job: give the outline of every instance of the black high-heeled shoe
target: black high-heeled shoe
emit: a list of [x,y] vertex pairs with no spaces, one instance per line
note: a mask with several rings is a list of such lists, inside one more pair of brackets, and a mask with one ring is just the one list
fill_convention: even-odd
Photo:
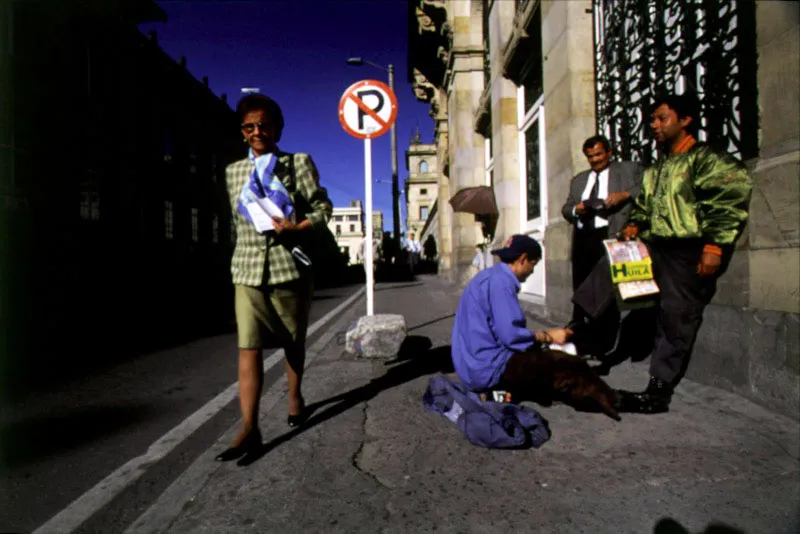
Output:
[[238,459],[249,453],[257,450],[262,445],[262,438],[259,431],[251,431],[242,441],[239,445],[227,449],[215,457],[215,461],[226,462]]
[[308,411],[305,405],[304,399],[301,404],[301,409],[299,413],[294,415],[288,415],[287,420],[287,425],[290,427],[297,427],[303,424],[308,418]]

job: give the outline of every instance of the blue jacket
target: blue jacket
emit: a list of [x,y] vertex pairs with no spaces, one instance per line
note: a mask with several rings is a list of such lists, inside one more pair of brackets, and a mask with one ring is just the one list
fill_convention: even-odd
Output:
[[480,391],[489,389],[497,385],[513,352],[523,352],[535,343],[535,334],[526,328],[526,319],[518,299],[520,284],[508,265],[499,263],[480,272],[467,285],[461,297],[457,310],[452,333],[452,356],[454,367],[461,381],[471,390]]
[[423,396],[423,403],[429,410],[444,416],[456,423],[472,444],[488,448],[520,448],[539,447],[550,438],[550,432],[540,414],[533,410],[512,404],[481,401],[477,394],[468,390],[461,384],[452,382],[443,376],[436,376],[430,379],[428,387]]

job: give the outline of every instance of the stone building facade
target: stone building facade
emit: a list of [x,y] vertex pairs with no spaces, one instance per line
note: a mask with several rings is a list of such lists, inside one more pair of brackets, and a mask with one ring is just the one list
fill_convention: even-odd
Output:
[[423,144],[418,133],[412,139],[409,147],[406,151],[406,166],[409,174],[405,184],[406,210],[407,215],[406,224],[407,235],[414,234],[418,240],[424,227],[438,196],[439,168],[437,158],[437,148],[435,144]]
[[[143,35],[137,25],[165,20],[164,13],[153,0],[80,1],[11,0],[0,3],[0,225],[0,284],[6,291],[0,305],[0,338],[8,353],[2,365],[72,365],[106,352],[122,338],[127,351],[206,328],[224,328],[232,321],[230,263],[232,249],[231,212],[225,185],[225,166],[246,155],[235,113],[224,99],[213,94],[206,79],[196,80],[186,68],[186,60],[174,61],[159,46],[155,34]],[[59,340],[53,347],[40,348],[41,339]],[[44,140],[42,128],[58,131]],[[76,355],[64,360],[64,352]]]
[[698,357],[689,368],[689,377],[726,387],[798,417],[800,413],[800,218],[798,213],[800,145],[798,129],[798,3],[775,0],[693,4],[664,0],[658,13],[647,3],[630,0],[409,0],[409,80],[418,99],[430,103],[434,138],[441,169],[436,214],[440,276],[463,285],[474,273],[471,261],[482,234],[472,215],[455,213],[446,201],[462,188],[480,185],[493,186],[499,209],[495,245],[513,233],[526,233],[543,242],[545,258],[520,293],[530,311],[558,324],[568,320],[571,307],[570,227],[560,215],[571,177],[588,167],[581,150],[582,141],[598,131],[609,135],[619,155],[649,164],[656,154],[649,133],[649,103],[657,87],[679,92],[695,91],[703,103],[703,139],[723,143],[752,169],[755,184],[750,221],[728,273],[722,278],[716,298],[706,312],[697,347]]
[[361,200],[353,200],[348,207],[334,207],[332,216],[328,224],[328,228],[334,236],[337,244],[341,253],[348,259],[350,264],[361,263],[358,256],[359,248],[365,236],[364,219],[364,212]]

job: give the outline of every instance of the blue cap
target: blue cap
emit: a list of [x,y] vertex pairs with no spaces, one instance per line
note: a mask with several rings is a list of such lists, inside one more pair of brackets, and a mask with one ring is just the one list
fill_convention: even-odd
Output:
[[496,255],[502,260],[508,262],[512,262],[518,258],[525,252],[529,259],[541,260],[542,256],[542,249],[540,244],[534,239],[526,235],[517,234],[508,238],[504,244],[504,247],[491,252]]

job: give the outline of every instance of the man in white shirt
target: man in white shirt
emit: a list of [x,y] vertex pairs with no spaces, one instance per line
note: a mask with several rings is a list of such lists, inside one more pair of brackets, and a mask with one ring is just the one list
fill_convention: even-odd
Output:
[[[373,272],[377,271],[377,265],[381,258],[381,243],[377,239],[373,239]],[[367,240],[363,239],[359,245],[357,256],[357,260],[364,264],[364,269],[367,270],[366,261],[366,246]]]
[[416,263],[417,265],[422,248],[420,241],[416,239],[414,233],[410,233],[406,243],[406,248],[408,255],[408,259],[409,267],[413,273]]
[[[562,209],[563,217],[574,226],[571,253],[573,290],[578,288],[605,253],[603,240],[614,237],[624,228],[632,208],[632,199],[639,195],[644,167],[635,162],[612,162],[613,151],[607,137],[596,135],[586,140],[583,145],[583,151],[591,168],[575,176],[571,181],[568,198]],[[574,306],[572,324],[582,324],[586,318],[582,308]]]

